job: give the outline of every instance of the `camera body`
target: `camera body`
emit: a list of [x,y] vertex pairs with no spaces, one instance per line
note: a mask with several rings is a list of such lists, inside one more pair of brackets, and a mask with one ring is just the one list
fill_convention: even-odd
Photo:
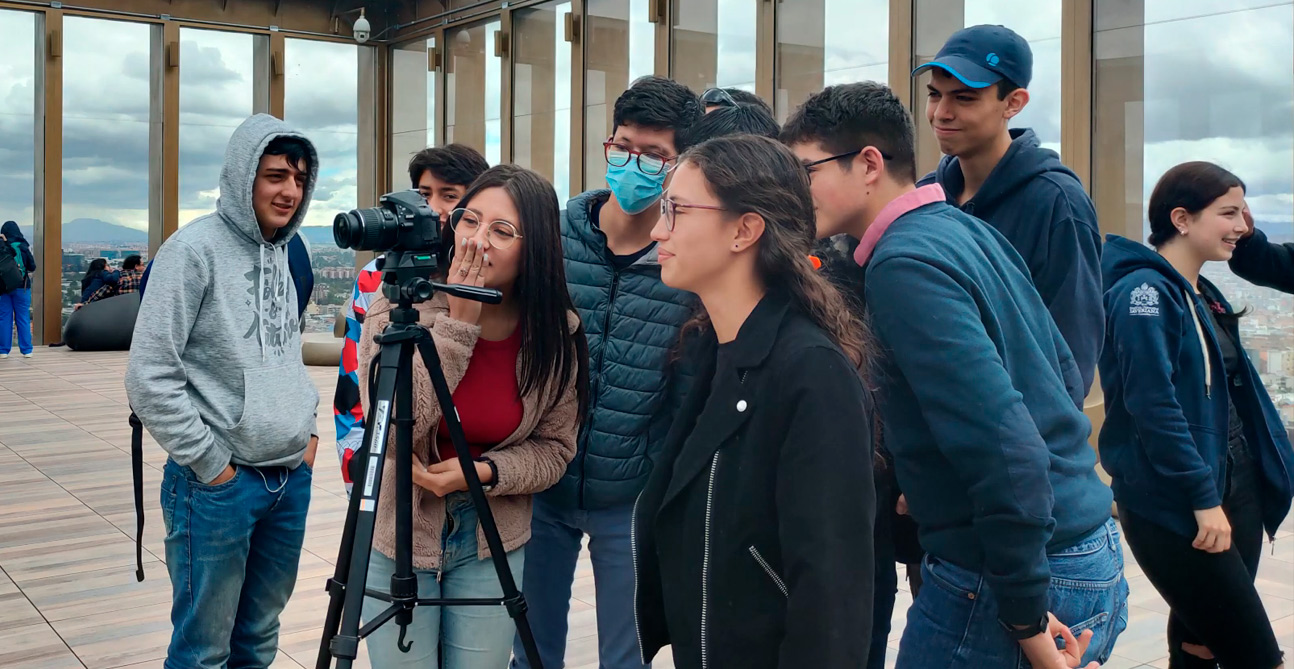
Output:
[[335,217],[333,226],[334,238],[339,247],[363,251],[402,251],[439,253],[441,249],[441,225],[439,216],[417,190],[403,190],[382,195],[379,206],[340,213]]

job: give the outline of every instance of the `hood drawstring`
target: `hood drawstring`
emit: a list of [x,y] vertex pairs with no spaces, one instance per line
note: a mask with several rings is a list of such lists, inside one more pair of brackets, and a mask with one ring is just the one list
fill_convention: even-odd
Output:
[[1205,375],[1206,397],[1211,397],[1211,384],[1212,380],[1211,371],[1211,361],[1207,339],[1205,335],[1203,326],[1198,314],[1196,302],[1194,297],[1189,290],[1184,289],[1193,318],[1196,330],[1200,343],[1204,359]]
[[265,297],[265,272],[267,268],[265,256],[265,245],[262,244],[257,246],[260,252],[258,274],[258,285],[257,302],[255,306],[257,310],[258,336],[262,354],[262,363],[267,360],[265,319],[264,315],[266,298]]
[[290,305],[288,285],[290,270],[288,263],[288,255],[285,245],[276,248],[279,256],[279,273],[282,290],[281,293],[284,303],[280,309],[280,324],[279,331],[281,337],[287,338],[287,317],[288,309],[293,305]]

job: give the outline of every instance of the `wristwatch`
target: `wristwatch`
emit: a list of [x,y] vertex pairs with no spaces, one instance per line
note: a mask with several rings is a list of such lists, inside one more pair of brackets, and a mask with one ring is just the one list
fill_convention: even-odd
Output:
[[1012,639],[1018,641],[1022,641],[1034,637],[1047,631],[1049,627],[1050,617],[1048,613],[1044,613],[1040,619],[1036,622],[1023,628],[1001,622],[1000,623],[1004,628]]
[[483,483],[482,486],[483,491],[490,491],[497,485],[498,479],[498,472],[497,465],[490,459],[486,457],[481,457],[476,461],[485,463],[488,465],[491,471],[491,481],[488,483]]

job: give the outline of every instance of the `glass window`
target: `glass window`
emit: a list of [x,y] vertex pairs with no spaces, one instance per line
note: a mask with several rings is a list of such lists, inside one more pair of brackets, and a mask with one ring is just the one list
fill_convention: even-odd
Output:
[[[37,15],[30,12],[0,10],[0,33],[8,36],[0,45],[0,93],[0,213],[0,221],[11,220],[17,222],[35,254],[39,253],[35,232],[36,218],[44,213],[36,209],[36,181],[37,94],[36,61]],[[59,274],[57,267],[47,272],[38,256],[38,266],[42,271],[34,279],[44,276],[56,281]],[[33,317],[32,325],[36,334],[41,331],[41,323]],[[40,301],[38,288],[33,293],[33,301]]]
[[655,36],[656,26],[648,20],[648,5],[651,0],[586,0],[586,23],[584,31],[585,85],[584,135],[585,155],[584,189],[605,188],[605,164],[603,144],[613,133],[613,110],[615,101],[634,79],[654,73]]
[[436,46],[436,39],[434,37],[397,46],[391,50],[392,58],[392,189],[397,190],[412,187],[407,174],[409,162],[418,151],[436,144],[436,94],[438,72],[431,67],[430,56]]
[[502,75],[500,58],[495,52],[495,42],[502,23],[496,21],[453,29],[447,32],[446,75],[446,141],[465,144],[481,151],[490,165],[499,164],[501,157]]
[[670,63],[673,78],[699,93],[710,87],[736,87],[754,92],[756,79],[756,32],[758,3],[750,0],[673,0],[673,25]]
[[[1199,0],[1181,4],[1172,0],[1147,0],[1130,12],[1129,3],[1099,0],[1095,4],[1095,76],[1093,193],[1102,229],[1144,242],[1149,234],[1146,206],[1155,183],[1170,167],[1189,160],[1210,160],[1236,173],[1248,185],[1247,200],[1258,226],[1275,242],[1294,242],[1294,131],[1289,112],[1294,105],[1294,2]],[[1253,311],[1239,321],[1245,346],[1289,428],[1294,427],[1294,297],[1254,286],[1234,277],[1224,263],[1211,263],[1202,270],[1238,309],[1250,307]],[[1228,36],[1243,35],[1244,49],[1208,48]]]
[[285,121],[310,138],[319,154],[319,176],[302,230],[311,247],[316,285],[307,318],[307,332],[327,332],[332,330],[337,313],[349,298],[356,272],[353,251],[338,249],[332,236],[332,221],[337,213],[356,208],[359,140],[358,120],[359,110],[358,89],[359,49],[357,45],[301,39],[286,39],[286,59],[284,113]]
[[[62,193],[63,249],[90,261],[102,257],[119,268],[121,258],[132,252],[147,256],[150,213],[151,35],[152,27],[146,24],[69,16],[64,19],[63,138]],[[79,301],[81,272],[65,273],[64,316],[69,315],[74,303]]]
[[830,85],[871,80],[886,83],[888,79],[889,0],[790,0],[777,4],[776,109],[780,122],[784,122],[791,112],[812,94]]
[[214,210],[219,193],[219,177],[228,140],[237,126],[253,113],[254,35],[182,27],[180,31],[179,156],[179,225],[185,225],[197,217]]
[[571,2],[550,2],[535,7],[517,10],[513,13],[514,47],[513,60],[513,162],[542,174],[552,182],[559,200],[563,202],[574,194],[571,184],[570,135],[572,48],[565,38],[565,20],[571,9]]
[[[1060,152],[1061,132],[1061,50],[1062,0],[917,0],[914,33],[915,63],[920,64],[932,60],[947,38],[963,27],[986,24],[1003,25],[1015,31],[1028,41],[1033,55],[1033,78],[1029,85],[1030,103],[1008,124],[1014,128],[1032,128],[1044,147]],[[938,146],[924,117],[927,85],[930,74],[925,72],[913,82],[914,109],[918,122],[917,138],[919,169],[933,169],[939,156]]]

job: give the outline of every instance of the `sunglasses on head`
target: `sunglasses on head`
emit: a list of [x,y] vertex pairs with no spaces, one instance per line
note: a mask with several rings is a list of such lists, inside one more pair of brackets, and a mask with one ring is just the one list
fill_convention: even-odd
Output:
[[720,88],[710,88],[703,92],[700,98],[705,106],[735,107],[737,103],[728,92]]

